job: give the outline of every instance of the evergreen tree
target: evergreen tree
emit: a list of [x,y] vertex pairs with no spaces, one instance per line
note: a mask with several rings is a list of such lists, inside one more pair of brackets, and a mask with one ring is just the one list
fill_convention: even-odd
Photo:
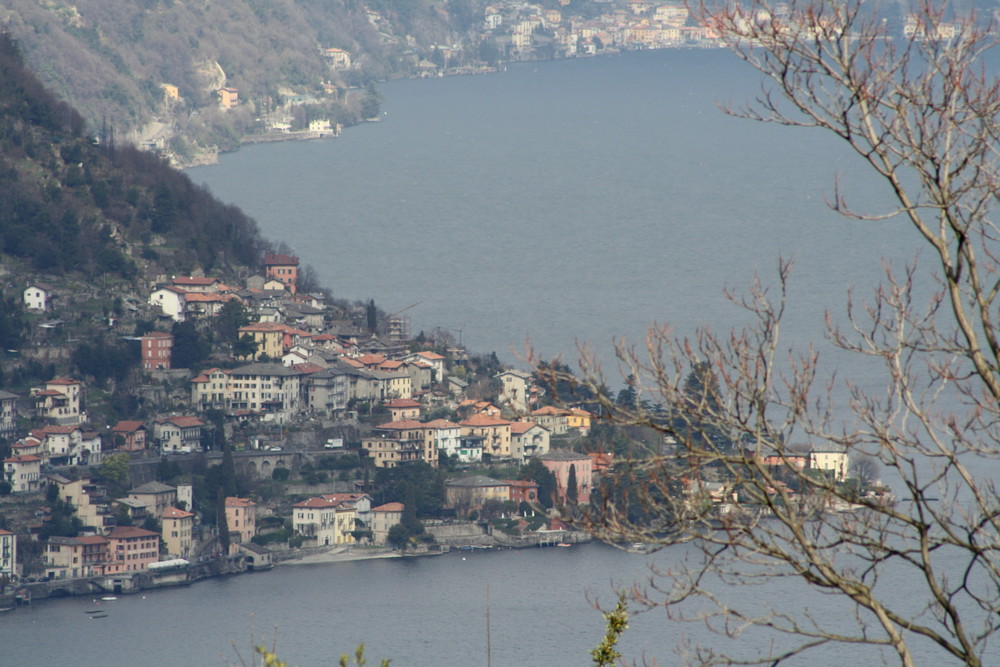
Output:
[[566,495],[567,502],[571,504],[576,504],[578,501],[578,482],[575,464],[571,464],[569,470],[567,482]]

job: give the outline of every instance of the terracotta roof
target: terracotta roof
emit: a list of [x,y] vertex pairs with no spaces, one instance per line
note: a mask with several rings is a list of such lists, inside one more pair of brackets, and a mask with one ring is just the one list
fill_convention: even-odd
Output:
[[174,507],[167,507],[162,514],[162,518],[179,519],[194,517],[193,513],[187,512]]
[[98,535],[94,535],[90,536],[86,536],[75,538],[79,544],[106,544],[110,541],[108,539],[102,536]]
[[115,432],[127,433],[134,432],[141,428],[145,428],[143,421],[131,421],[121,420],[113,427],[112,431]]
[[171,423],[180,428],[189,428],[206,425],[204,424],[206,423],[195,417],[189,416],[171,416],[161,421]]
[[5,463],[9,462],[14,463],[41,461],[40,457],[33,455],[19,455],[4,459]]
[[57,384],[68,385],[81,384],[81,382],[70,378],[62,377],[57,377],[45,383],[48,384]]
[[444,419],[436,419],[424,424],[425,428],[441,429],[450,428],[448,429],[461,428],[460,424]]
[[296,266],[300,263],[298,257],[274,253],[269,253],[265,255],[264,262],[265,266]]
[[118,526],[107,537],[110,539],[128,539],[152,537],[159,537],[158,533],[140,528],[129,526]]
[[225,497],[225,507],[255,507],[256,503],[252,499],[236,497]]
[[412,399],[402,399],[398,398],[396,399],[392,399],[383,403],[390,408],[403,408],[414,407],[418,408],[422,406],[419,402]]
[[217,278],[207,277],[199,277],[183,276],[172,279],[172,283],[177,285],[208,286],[219,281]]
[[295,504],[292,506],[299,508],[311,508],[318,509],[333,508],[341,504],[341,501],[324,497],[313,497]]
[[533,411],[531,415],[540,416],[546,416],[550,415],[555,416],[564,416],[569,414],[569,411],[553,406],[546,406]]
[[520,421],[511,423],[511,430],[512,434],[522,434],[533,428],[539,426],[534,422],[521,422]]
[[404,503],[395,502],[390,502],[371,509],[372,512],[400,512],[404,511],[405,507]]

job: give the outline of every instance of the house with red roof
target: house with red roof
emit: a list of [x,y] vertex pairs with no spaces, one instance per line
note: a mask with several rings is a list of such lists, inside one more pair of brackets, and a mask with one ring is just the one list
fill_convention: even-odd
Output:
[[118,526],[107,536],[108,542],[109,561],[105,569],[105,575],[121,574],[141,571],[146,569],[153,563],[159,561],[160,535],[155,532],[132,526]]
[[141,451],[147,449],[148,431],[143,421],[127,420],[122,420],[115,424],[112,430],[112,434],[117,437],[121,438],[121,445],[119,449],[127,451]]
[[550,446],[550,433],[547,429],[533,422],[526,421],[511,422],[511,442],[512,458],[522,463],[533,457],[548,453]]
[[410,419],[419,419],[422,407],[419,402],[410,398],[398,398],[385,401],[384,405],[390,412],[391,421],[396,421]]
[[297,290],[297,282],[299,261],[298,257],[274,253],[267,253],[264,258],[265,272],[265,276],[279,281],[294,295]]
[[357,510],[353,503],[339,500],[333,497],[314,497],[293,505],[293,529],[296,534],[306,539],[311,546],[330,546],[338,544],[352,544],[355,540],[351,533],[356,529]]
[[362,448],[366,451],[376,467],[392,468],[404,463],[422,460],[433,467],[437,467],[438,455],[435,443],[428,430],[422,422],[412,419],[407,419],[384,423],[374,428],[371,436],[362,440]]
[[397,502],[390,502],[371,509],[372,516],[371,529],[373,536],[373,543],[381,545],[386,543],[389,530],[402,521],[402,515],[405,509],[405,504]]

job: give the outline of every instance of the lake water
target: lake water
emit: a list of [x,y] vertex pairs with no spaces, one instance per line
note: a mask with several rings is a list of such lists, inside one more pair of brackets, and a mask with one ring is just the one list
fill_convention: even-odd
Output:
[[[299,667],[333,665],[340,655],[365,642],[371,665],[388,656],[394,666],[468,667],[488,664],[487,653],[496,667],[535,666],[569,667],[590,664],[589,652],[603,637],[603,619],[590,602],[614,606],[615,587],[647,580],[654,566],[665,568],[694,553],[692,547],[683,545],[649,556],[624,553],[597,543],[565,549],[556,548],[460,553],[427,558],[358,561],[321,565],[281,566],[270,572],[204,581],[189,587],[160,590],[100,604],[109,616],[92,620],[85,612],[99,607],[89,597],[44,601],[4,614],[0,621],[0,665],[74,665],[78,667],[183,667],[239,664],[237,648],[250,665],[249,647],[266,635],[268,645],[276,634],[280,657]],[[654,659],[661,665],[681,664],[679,648],[686,640],[734,650],[781,648],[753,631],[732,640],[707,632],[703,625],[672,622],[661,610],[633,615],[619,647],[630,660]],[[762,587],[748,587],[739,592],[765,604],[786,597],[814,613],[837,613],[845,625],[852,625],[852,614],[835,600],[807,595],[799,582],[775,580]],[[792,662],[801,665],[828,665],[832,655],[853,664],[879,662],[873,649],[838,648]],[[921,664],[932,664],[933,652],[917,652]]]
[[880,277],[883,257],[900,263],[913,258],[913,248],[895,223],[868,224],[843,220],[824,206],[838,176],[854,200],[881,210],[877,185],[839,143],[821,133],[764,125],[722,115],[717,103],[745,101],[758,92],[759,76],[724,50],[672,50],[594,59],[522,64],[498,75],[394,82],[386,85],[383,122],[348,129],[339,140],[261,145],[222,157],[220,165],[190,170],[191,177],[255,217],[268,237],[285,240],[339,298],[372,299],[389,313],[409,307],[414,332],[439,327],[453,330],[474,351],[493,352],[513,363],[529,339],[546,359],[559,355],[572,362],[578,342],[590,342],[611,367],[611,340],[620,335],[639,342],[652,322],[671,323],[683,334],[705,324],[723,330],[739,324],[743,315],[723,297],[724,287],[743,288],[758,271],[766,283],[774,283],[779,256],[796,260],[786,331],[789,345],[822,340],[824,310],[843,311],[847,287],[867,288]]

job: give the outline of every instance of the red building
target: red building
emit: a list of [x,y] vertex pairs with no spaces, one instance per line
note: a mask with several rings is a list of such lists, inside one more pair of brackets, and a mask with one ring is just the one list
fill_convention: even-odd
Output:
[[141,357],[144,370],[167,370],[171,368],[172,347],[174,338],[172,334],[161,332],[151,332],[141,337]]
[[106,570],[106,574],[115,574],[138,571],[147,569],[149,565],[158,561],[159,556],[160,534],[132,526],[118,526],[108,536],[109,563]]
[[516,503],[526,502],[533,505],[538,499],[538,485],[535,481],[515,480],[504,480],[505,483],[509,485],[509,499]]
[[269,253],[265,255],[265,275],[270,278],[273,278],[283,283],[293,295],[296,293],[297,279],[299,260],[297,257],[280,254]]

